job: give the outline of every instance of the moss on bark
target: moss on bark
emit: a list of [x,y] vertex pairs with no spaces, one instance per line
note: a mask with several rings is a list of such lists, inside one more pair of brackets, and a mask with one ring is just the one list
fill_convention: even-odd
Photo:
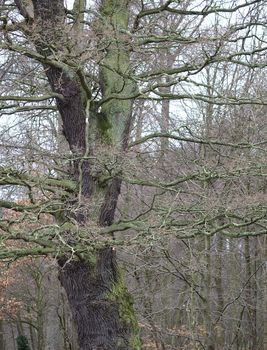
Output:
[[[116,282],[113,285],[111,289],[107,294],[107,299],[114,302],[118,304],[119,316],[121,321],[124,325],[126,329],[131,330],[131,334],[128,338],[128,350],[141,350],[141,345],[139,333],[139,327],[137,319],[135,314],[133,298],[125,286],[123,273],[122,269],[118,269],[118,274]],[[120,344],[118,344],[118,348],[120,348]],[[124,343],[124,339],[121,341]]]

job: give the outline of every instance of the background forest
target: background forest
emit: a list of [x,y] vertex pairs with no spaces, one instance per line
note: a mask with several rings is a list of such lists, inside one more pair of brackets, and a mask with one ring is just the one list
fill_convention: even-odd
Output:
[[0,350],[201,350],[267,350],[267,161],[267,79],[267,0],[261,0],[74,0],[0,0],[0,287]]

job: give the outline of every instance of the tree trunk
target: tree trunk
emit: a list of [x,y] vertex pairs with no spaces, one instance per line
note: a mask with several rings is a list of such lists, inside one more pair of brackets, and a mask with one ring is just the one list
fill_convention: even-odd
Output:
[[75,261],[67,262],[65,258],[59,258],[59,264],[61,267],[59,277],[61,283],[66,291],[72,312],[74,321],[79,326],[77,327],[80,350],[110,350],[114,349],[123,350],[136,348],[136,340],[132,335],[133,330],[128,326],[137,327],[133,312],[131,299],[125,288],[116,264],[116,254],[114,248],[107,248],[98,253],[95,265],[90,264],[85,261]]
[[255,270],[253,265],[251,247],[251,241],[249,237],[246,237],[244,244],[245,256],[246,278],[246,305],[247,331],[247,337],[246,341],[253,349],[257,347],[257,339],[256,308],[256,304],[255,306],[256,301],[255,288],[256,288],[254,280],[254,276]]
[[204,313],[204,317],[205,327],[207,334],[206,344],[208,349],[215,349],[215,343],[214,324],[212,314],[213,305],[212,288],[212,274],[211,251],[211,236],[207,236],[205,239],[205,264],[206,270],[203,277],[205,298]]
[[217,234],[217,240],[216,244],[217,246],[216,250],[215,265],[215,275],[214,279],[216,295],[217,299],[217,306],[216,308],[217,314],[216,318],[218,319],[217,334],[217,344],[223,348],[224,344],[225,332],[225,325],[223,311],[224,307],[223,278],[223,258],[222,260],[224,245],[223,237],[219,234],[218,236]]
[[[100,9],[102,16],[105,20],[100,25],[100,36],[109,35],[105,40],[110,40],[100,64],[100,86],[103,100],[108,99],[101,107],[101,113],[96,112],[97,108],[92,98],[84,75],[77,66],[73,68],[72,64],[58,64],[46,60],[42,62],[50,85],[53,91],[63,96],[56,99],[57,106],[62,119],[64,134],[75,159],[71,176],[77,183],[77,198],[73,198],[72,207],[60,220],[67,220],[71,216],[79,226],[85,227],[90,214],[86,203],[94,200],[94,196],[101,192],[103,197],[101,208],[98,214],[98,222],[102,227],[113,223],[121,186],[121,179],[115,176],[107,183],[99,186],[98,181],[91,173],[91,163],[84,157],[90,155],[97,155],[97,146],[110,147],[117,155],[125,151],[129,137],[132,103],[130,99],[117,100],[111,99],[110,95],[119,93],[128,96],[133,92],[134,86],[132,81],[123,76],[129,71],[129,54],[125,38],[117,28],[127,29],[128,23],[128,1],[103,0]],[[138,326],[134,314],[131,298],[123,284],[123,279],[117,267],[115,250],[110,246],[99,251],[95,251],[95,263],[87,257],[70,259],[65,256],[58,258],[60,282],[65,289],[76,326],[80,350],[117,350],[139,349]],[[72,47],[69,43],[71,39],[64,27],[66,20],[63,0],[33,0],[34,10],[34,18],[36,31],[32,36],[36,49],[43,57],[62,55],[65,46]],[[76,237],[70,231],[71,239],[75,241]]]
[[[263,287],[262,285],[263,293],[262,303],[261,305],[263,306],[263,310],[267,310],[267,269],[266,262],[265,265],[263,268],[263,272],[262,277],[263,275]],[[264,312],[263,315],[263,349],[267,349],[267,312]],[[267,259],[267,239],[265,238],[264,237],[263,246],[263,257],[264,261],[266,261]]]
[[0,349],[4,350],[5,349],[4,338],[3,322],[4,321],[0,319]]

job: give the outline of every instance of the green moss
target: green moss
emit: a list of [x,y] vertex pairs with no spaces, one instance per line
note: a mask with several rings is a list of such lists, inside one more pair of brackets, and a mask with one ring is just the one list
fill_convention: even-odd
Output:
[[96,254],[92,253],[88,253],[87,255],[86,253],[86,260],[91,267],[95,267],[97,262],[97,259]]
[[[103,100],[107,100],[101,106],[101,111],[104,117],[97,122],[106,123],[98,127],[101,132],[104,130],[106,140],[116,146],[121,144],[124,137],[125,128],[131,114],[132,102],[128,97],[131,96],[136,89],[136,83],[128,77],[131,71],[130,61],[129,40],[128,36],[123,32],[128,29],[128,0],[103,0],[100,12],[104,18],[109,18],[109,23],[103,23],[105,30],[111,32],[111,36],[107,38],[107,48],[103,59],[100,65],[101,78],[103,87]],[[116,97],[121,96],[124,98],[110,98],[114,93]]]
[[118,279],[114,284],[111,290],[107,296],[108,299],[118,303],[119,307],[119,313],[120,319],[127,329],[131,331],[131,334],[129,338],[129,343],[128,345],[130,350],[140,350],[141,346],[139,334],[139,328],[133,305],[133,298],[127,290],[124,284],[123,272],[120,269],[118,272]]
[[68,221],[64,222],[60,227],[60,232],[70,231],[70,232],[74,231],[75,232],[77,228],[76,228],[74,224]]
[[110,122],[107,117],[104,113],[98,113],[97,118],[97,128],[100,134],[101,139],[107,144],[110,144],[111,142],[109,131],[111,129],[111,125]]
[[112,23],[117,26],[123,27],[124,28],[127,26],[128,22],[128,8],[127,6],[128,0],[102,0],[102,5],[100,11],[103,16],[103,17],[110,18]]

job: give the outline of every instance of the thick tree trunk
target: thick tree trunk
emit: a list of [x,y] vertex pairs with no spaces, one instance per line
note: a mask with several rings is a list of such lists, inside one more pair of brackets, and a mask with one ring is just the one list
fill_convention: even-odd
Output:
[[[52,90],[63,96],[55,100],[62,119],[64,134],[75,159],[72,177],[77,183],[77,198],[73,200],[73,209],[71,215],[79,226],[85,226],[88,218],[87,204],[100,190],[103,194],[103,202],[98,217],[98,221],[101,226],[112,225],[122,181],[116,177],[99,190],[97,182],[91,174],[91,167],[89,161],[83,156],[98,153],[94,149],[96,140],[104,146],[110,147],[119,154],[125,150],[129,135],[132,102],[128,100],[116,101],[108,98],[114,93],[130,94],[133,88],[129,80],[124,78],[124,74],[128,74],[129,56],[124,45],[122,49],[116,40],[110,39],[111,43],[106,55],[100,68],[102,97],[110,101],[101,105],[101,115],[96,113],[82,72],[78,73],[78,66],[73,69],[65,65],[48,64],[43,63],[46,74]],[[95,252],[95,262],[88,258],[77,258],[59,257],[59,278],[62,285],[65,289],[76,326],[80,350],[120,350],[139,349],[138,326],[135,318],[131,299],[123,283],[123,279],[117,268],[115,251],[111,246]],[[38,52],[44,56],[62,55],[65,46],[74,47],[67,42],[71,40],[64,28],[65,14],[63,0],[33,0],[35,28],[37,32],[33,34],[33,41]],[[113,28],[127,26],[128,21],[127,8],[128,1],[103,0],[101,8],[102,14],[108,20],[101,24]],[[108,35],[105,31],[101,35]],[[90,125],[90,130],[85,129]],[[73,235],[72,240],[76,241]],[[104,119],[104,124],[100,121]]]
[[133,349],[135,340],[132,336],[132,329],[129,327],[134,318],[133,311],[129,296],[125,288],[121,285],[122,281],[116,265],[116,257],[114,248],[106,248],[99,252],[94,266],[86,261],[74,261],[68,262],[63,258],[58,259],[61,267],[59,276],[61,283],[66,291],[72,312],[74,320],[78,327],[77,327],[80,350],[112,350],[116,349],[120,350]]

